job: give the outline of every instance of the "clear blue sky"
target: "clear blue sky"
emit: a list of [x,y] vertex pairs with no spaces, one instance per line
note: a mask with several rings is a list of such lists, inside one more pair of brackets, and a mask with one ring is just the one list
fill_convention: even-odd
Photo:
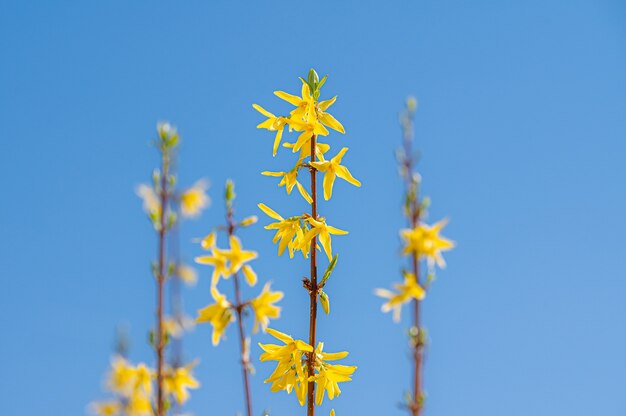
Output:
[[[626,177],[626,6],[618,1],[463,2],[459,1],[295,2],[242,2],[0,1],[0,119],[2,143],[0,225],[0,361],[0,413],[10,415],[82,415],[89,401],[99,398],[117,323],[131,324],[132,360],[152,360],[144,339],[153,319],[154,288],[149,269],[156,241],[132,188],[148,178],[158,159],[149,144],[157,120],[169,119],[183,134],[180,180],[186,186],[202,175],[212,180],[211,196],[218,201],[225,178],[237,180],[239,214],[255,214],[260,200],[281,211],[297,212],[303,207],[258,172],[286,167],[290,159],[271,159],[271,134],[254,129],[260,118],[250,107],[254,101],[278,112],[287,109],[271,94],[274,89],[299,90],[297,77],[313,66],[329,77],[325,93],[340,95],[333,112],[347,128],[346,136],[331,135],[332,144],[351,147],[345,161],[363,185],[360,189],[339,182],[332,201],[320,208],[333,224],[352,232],[332,243],[342,257],[331,286],[332,316],[320,318],[319,333],[329,350],[350,350],[347,362],[360,366],[354,378],[332,404],[338,415],[401,415],[395,406],[410,383],[404,329],[382,313],[372,290],[399,279],[400,184],[392,154],[400,139],[396,116],[407,94],[416,94],[421,103],[416,126],[425,191],[433,200],[430,219],[452,218],[446,234],[458,242],[424,306],[431,341],[426,364],[427,416],[625,415],[626,409],[626,301],[626,199],[624,184]],[[210,345],[210,327],[200,327],[187,338],[187,356],[202,359],[197,374],[203,386],[187,407],[198,415],[233,415],[242,406],[235,327],[217,349]],[[261,253],[254,265],[259,275],[287,293],[279,329],[306,338],[306,299],[299,280],[307,264],[276,257],[270,234],[258,226],[241,237]],[[294,397],[271,393],[262,382],[272,368],[258,363],[253,390],[256,414],[269,407],[275,415],[302,414]],[[223,208],[219,202],[199,220],[186,224],[183,247],[188,260],[200,252],[190,241],[223,220]],[[189,312],[209,303],[209,269],[203,269],[199,286],[185,293]]]

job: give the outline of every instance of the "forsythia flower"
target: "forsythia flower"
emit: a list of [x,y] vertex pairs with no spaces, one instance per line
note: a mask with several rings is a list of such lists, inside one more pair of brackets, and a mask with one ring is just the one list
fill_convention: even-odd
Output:
[[267,327],[270,319],[276,319],[280,317],[281,308],[273,304],[282,299],[284,295],[282,291],[270,291],[271,282],[265,283],[265,285],[260,295],[249,302],[255,314],[254,333],[258,332],[259,324],[264,331]]
[[187,316],[182,316],[178,319],[170,317],[166,317],[163,322],[164,332],[174,338],[180,338],[184,333],[193,329],[195,325],[195,320]]
[[275,91],[274,94],[280,98],[297,107],[291,111],[290,116],[295,119],[302,120],[308,120],[311,114],[313,114],[315,110],[315,101],[310,92],[310,87],[303,81],[301,91],[302,98],[282,91]]
[[213,231],[201,240],[201,247],[206,250],[207,250],[215,246],[216,240],[216,233]]
[[439,235],[440,230],[448,223],[447,219],[444,219],[431,226],[422,223],[413,229],[405,229],[401,230],[401,235],[406,244],[402,252],[404,254],[416,253],[419,258],[426,257],[430,268],[436,263],[441,268],[445,268],[445,262],[441,254],[442,251],[451,250],[454,246],[454,242]]
[[164,385],[168,394],[172,394],[178,403],[182,405],[188,400],[189,396],[188,389],[195,389],[199,387],[199,382],[195,379],[191,373],[190,368],[186,367],[179,367],[174,369],[170,369],[164,380]]
[[317,115],[320,122],[325,125],[345,135],[345,130],[341,123],[334,118],[334,117],[325,111],[335,102],[337,97],[336,96],[331,99],[319,102],[317,110]]
[[147,395],[141,393],[137,393],[132,395],[128,400],[126,411],[127,416],[153,416],[153,411],[150,399]]
[[307,220],[311,227],[311,228],[301,240],[301,244],[308,245],[312,238],[318,236],[321,244],[329,260],[332,260],[332,251],[330,234],[339,235],[345,235],[349,232],[327,225],[325,221],[325,218],[321,217],[316,220],[308,216]]
[[404,284],[395,284],[394,287],[398,292],[398,294],[386,289],[376,289],[374,293],[378,296],[389,299],[389,301],[383,304],[381,308],[382,312],[387,312],[393,309],[393,318],[394,322],[399,322],[400,318],[402,305],[409,302],[414,299],[417,300],[422,300],[425,296],[425,290],[417,282],[415,274],[404,271]]
[[90,411],[94,414],[100,416],[117,416],[121,414],[122,410],[122,406],[120,402],[113,400],[109,401],[103,402],[95,402],[90,405]]
[[324,343],[320,342],[315,350],[316,356],[316,367],[318,374],[311,378],[316,382],[318,387],[316,390],[316,404],[321,406],[324,396],[324,392],[326,391],[330,400],[340,395],[341,391],[337,383],[351,381],[351,376],[357,368],[356,366],[351,366],[328,364],[327,361],[332,361],[344,358],[348,355],[348,352],[330,353],[326,353],[322,352]]
[[328,161],[322,159],[320,162],[310,162],[311,165],[321,172],[324,172],[324,179],[323,183],[324,195],[325,200],[331,199],[334,182],[336,177],[337,176],[358,187],[360,187],[361,183],[353,177],[347,167],[340,165],[343,157],[349,148],[344,147],[335,157]]
[[293,258],[294,251],[301,250],[305,258],[307,259],[310,247],[306,244],[301,244],[304,237],[304,231],[300,223],[301,217],[296,217],[285,219],[263,203],[257,205],[266,215],[278,221],[265,226],[264,228],[270,230],[277,230],[273,239],[273,243],[279,242],[278,249],[278,256],[282,255],[285,249],[289,247],[290,258]]
[[205,192],[208,188],[208,181],[201,179],[195,183],[192,187],[184,191],[181,195],[180,199],[182,215],[186,217],[195,217],[199,215],[203,209],[205,209],[210,203],[210,199]]
[[211,294],[215,301],[216,302],[198,311],[198,316],[196,320],[199,323],[208,322],[213,326],[212,343],[214,346],[218,345],[220,338],[224,336],[224,332],[227,327],[234,319],[233,315],[230,309],[231,306],[224,295],[219,293],[216,287],[211,287]]
[[264,128],[270,131],[277,131],[273,147],[273,156],[275,156],[277,152],[287,120],[285,117],[278,117],[262,108],[262,107],[256,104],[253,104],[253,108],[268,118],[267,120],[257,125],[257,128]]
[[[323,155],[330,150],[330,146],[327,144],[316,142],[316,155],[318,159],[323,159]],[[301,146],[299,157],[296,165],[300,164],[304,159],[309,159],[311,155],[311,150],[310,146]],[[293,149],[294,144],[290,143],[284,143],[283,146],[287,148]]]
[[[229,272],[231,275],[238,272],[242,267],[246,267],[245,263],[257,258],[258,256],[257,252],[253,251],[249,251],[243,250],[239,238],[233,235],[229,238],[230,246],[230,250],[223,252],[230,262]],[[253,283],[249,282],[252,286],[256,281],[256,276],[255,274]],[[250,273],[252,269],[248,266]],[[245,271],[244,270],[244,274],[248,277]]]
[[303,354],[314,351],[312,347],[302,340],[295,340],[291,337],[285,334],[267,327],[267,332],[285,344],[281,346],[273,344],[258,344],[265,351],[260,357],[260,361],[278,361],[276,368],[269,378],[264,381],[266,383],[272,382],[271,390],[274,392],[284,390],[289,394],[295,388],[296,394],[301,405],[305,403],[308,383],[308,377],[306,373],[306,366],[303,365]]
[[212,265],[214,269],[212,276],[212,281],[211,285],[216,286],[219,280],[220,276],[226,278],[230,277],[231,273],[228,263],[227,251],[221,250],[215,247],[211,248],[212,256],[199,256],[195,258],[196,263]]
[[299,136],[295,143],[293,147],[292,152],[298,151],[310,141],[313,135],[320,136],[318,135],[325,136],[329,134],[328,130],[315,118],[307,122],[305,121],[300,121],[292,118],[288,120],[290,127],[297,131],[302,132]]
[[291,194],[293,187],[296,186],[298,190],[304,199],[310,204],[312,203],[311,197],[303,186],[297,179],[298,171],[297,167],[288,172],[276,172],[266,171],[262,172],[262,175],[269,176],[278,177],[282,177],[281,181],[279,182],[278,186],[285,186],[286,188],[287,194]]

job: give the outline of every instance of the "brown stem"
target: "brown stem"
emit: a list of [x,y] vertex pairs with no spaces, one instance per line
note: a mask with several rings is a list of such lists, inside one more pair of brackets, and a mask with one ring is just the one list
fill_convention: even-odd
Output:
[[[244,390],[246,403],[247,415],[252,416],[252,409],[250,388],[249,381],[249,364],[248,353],[246,349],[246,342],[245,331],[242,318],[243,314],[243,310],[246,305],[241,299],[241,294],[240,290],[238,273],[234,273],[233,276],[236,304],[234,308],[237,316],[238,328],[241,352],[241,362],[244,385]],[[227,223],[229,237],[234,235],[235,227],[233,219],[233,211],[231,206],[227,210]]]
[[[414,326],[417,330],[416,337],[413,344],[414,374],[413,375],[413,401],[410,405],[409,409],[411,412],[412,416],[420,416],[422,409],[422,376],[423,350],[422,335],[420,325],[420,301],[415,298],[413,302],[414,312]],[[406,189],[407,195],[411,195],[411,189],[413,186],[413,171],[414,163],[411,145],[413,141],[413,126],[412,119],[409,119],[409,125],[405,127],[404,136],[405,160],[404,158],[405,169]],[[419,224],[421,211],[420,210],[418,190],[417,187],[409,205],[410,225],[414,230]],[[411,261],[412,271],[416,278],[417,284],[420,285],[419,260],[419,253],[413,252],[411,256]]]
[[[311,239],[310,256],[310,286],[309,290],[310,296],[310,309],[309,332],[309,343],[315,350],[316,336],[317,300],[318,295],[316,253],[316,238]],[[311,178],[312,218],[317,220],[317,203],[316,180],[316,169],[312,168],[310,170]],[[307,406],[307,416],[314,416],[315,412],[315,383],[311,380],[308,385]],[[307,362],[308,374],[310,377],[314,375],[315,351],[308,354]],[[310,161],[315,163],[316,159],[316,135],[313,135],[310,141],[311,150]]]
[[165,271],[166,267],[165,248],[165,242],[167,223],[166,217],[168,201],[168,191],[167,187],[168,181],[168,169],[169,161],[167,152],[164,148],[162,155],[161,183],[160,196],[160,205],[161,209],[160,224],[158,235],[158,265],[157,288],[157,331],[155,344],[157,359],[157,416],[165,416],[163,390],[164,339],[163,334],[163,314]]

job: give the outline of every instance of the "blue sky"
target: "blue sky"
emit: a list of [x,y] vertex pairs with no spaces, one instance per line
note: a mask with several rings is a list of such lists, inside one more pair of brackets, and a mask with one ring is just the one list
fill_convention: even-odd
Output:
[[[325,94],[340,95],[332,113],[345,124],[347,135],[330,135],[331,144],[351,148],[344,160],[363,187],[338,182],[332,201],[321,205],[322,215],[351,234],[332,242],[341,259],[329,288],[333,314],[320,317],[319,334],[329,351],[350,350],[346,363],[359,365],[354,380],[332,404],[338,415],[403,414],[395,406],[410,383],[404,331],[407,321],[395,326],[371,291],[399,279],[400,184],[392,154],[401,139],[396,116],[409,93],[421,100],[415,127],[425,191],[433,201],[429,220],[452,219],[446,233],[458,243],[424,305],[424,318],[431,338],[426,365],[427,415],[623,415],[626,410],[625,254],[626,246],[625,144],[626,122],[626,7],[619,1],[575,1],[477,2],[443,1],[263,3],[209,2],[0,1],[0,117],[2,146],[0,224],[0,323],[2,328],[0,396],[4,415],[82,415],[88,402],[103,397],[101,387],[118,323],[131,325],[132,360],[153,360],[144,338],[153,320],[154,289],[148,266],[155,252],[155,238],[132,189],[148,178],[158,159],[149,145],[157,121],[167,119],[178,126],[183,138],[180,160],[180,183],[187,186],[200,177],[211,178],[214,205],[202,218],[185,224],[182,246],[187,260],[201,252],[190,241],[223,220],[221,189],[227,177],[237,181],[237,214],[259,214],[255,204],[262,201],[282,212],[299,212],[304,206],[258,172],[284,169],[292,159],[271,157],[271,134],[254,129],[260,118],[250,107],[254,101],[280,113],[288,108],[271,94],[275,89],[298,91],[299,77],[312,66],[329,76]],[[210,329],[204,325],[186,338],[186,355],[202,360],[196,372],[204,387],[194,394],[187,408],[199,415],[233,415],[242,408],[235,327],[217,349],[210,345]],[[244,243],[261,253],[254,265],[260,277],[287,293],[278,329],[306,338],[306,298],[300,282],[307,263],[276,257],[270,234],[258,226],[241,233]],[[275,415],[302,414],[293,396],[271,393],[262,382],[272,367],[257,362],[252,391],[257,415],[266,407]],[[209,302],[209,269],[203,269],[199,286],[184,292],[190,313]]]

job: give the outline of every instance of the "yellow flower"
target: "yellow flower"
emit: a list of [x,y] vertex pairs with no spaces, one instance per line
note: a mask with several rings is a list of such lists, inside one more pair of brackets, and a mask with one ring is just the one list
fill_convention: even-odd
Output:
[[122,407],[121,403],[115,400],[103,402],[95,402],[90,405],[90,412],[96,415],[101,416],[116,416],[120,415],[122,411]]
[[316,361],[315,366],[318,373],[312,378],[318,386],[316,390],[316,405],[322,405],[325,390],[330,400],[340,395],[341,391],[337,383],[351,381],[351,376],[357,368],[356,366],[350,366],[330,364],[326,361],[332,361],[344,358],[348,355],[348,352],[330,353],[326,353],[322,352],[324,343],[320,342],[315,350],[316,356]]
[[212,281],[211,286],[216,286],[218,282],[221,275],[225,278],[229,278],[231,274],[230,268],[228,262],[227,251],[223,250],[214,247],[211,249],[212,255],[210,256],[199,256],[195,258],[196,263],[203,264],[212,265],[214,269],[212,276]]
[[187,367],[180,367],[173,369],[169,369],[164,381],[164,386],[167,393],[173,395],[178,404],[182,405],[188,400],[189,396],[188,389],[195,389],[199,387],[199,382],[195,379],[191,373],[191,368]]
[[269,176],[278,177],[282,177],[281,181],[279,182],[278,186],[285,186],[286,188],[287,194],[291,194],[293,187],[296,186],[298,190],[304,199],[310,204],[312,203],[311,197],[303,186],[297,179],[298,171],[297,167],[288,172],[276,172],[266,171],[262,172],[262,175]]
[[192,267],[188,265],[184,264],[179,264],[177,268],[177,275],[186,285],[192,286],[197,283],[197,275],[196,270]]
[[140,391],[144,392],[148,396],[150,396],[152,389],[152,385],[153,371],[143,363],[139,363],[134,369],[134,387],[133,389],[135,392]]
[[255,314],[254,333],[258,331],[259,324],[264,331],[266,329],[269,323],[270,319],[276,319],[280,317],[281,308],[273,304],[282,299],[284,295],[282,291],[270,291],[271,282],[265,283],[265,285],[260,295],[249,302]]
[[321,172],[324,172],[324,182],[323,180],[324,196],[325,200],[331,199],[334,182],[336,177],[337,176],[358,187],[360,187],[361,183],[353,177],[347,167],[340,165],[343,157],[349,148],[344,147],[338,154],[329,161],[323,160],[316,162],[310,162],[311,165]]
[[415,274],[404,271],[404,284],[395,284],[394,287],[398,292],[398,294],[386,289],[376,289],[375,294],[381,297],[389,299],[389,301],[383,304],[381,310],[385,313],[393,309],[393,320],[398,323],[400,319],[402,305],[409,302],[413,299],[418,300],[422,300],[425,296],[425,290],[417,282]]
[[445,262],[441,254],[442,251],[451,250],[454,246],[454,242],[439,235],[440,230],[448,223],[447,219],[444,219],[431,226],[422,223],[413,229],[405,229],[401,230],[401,235],[404,240],[406,245],[403,249],[403,254],[408,254],[415,253],[419,258],[426,257],[429,267],[433,267],[435,263],[441,268],[445,268]]
[[134,392],[128,399],[125,415],[130,416],[153,416],[153,411],[149,396],[144,393],[140,392]]
[[262,107],[256,104],[253,104],[253,108],[268,118],[267,120],[257,125],[257,128],[263,128],[268,130],[277,132],[274,143],[273,148],[273,156],[275,156],[282,137],[284,128],[288,120],[284,117],[278,117],[262,108]]
[[317,109],[317,115],[320,122],[325,125],[345,135],[345,130],[341,123],[338,121],[330,114],[325,112],[336,100],[336,96],[332,98],[332,99],[320,102],[319,103]]
[[305,404],[308,380],[306,372],[306,366],[302,364],[305,359],[303,355],[308,352],[312,352],[313,348],[308,344],[301,340],[295,340],[291,337],[285,334],[267,327],[266,331],[273,336],[284,343],[286,345],[264,344],[258,344],[265,352],[259,357],[262,362],[271,360],[278,361],[276,368],[269,378],[264,381],[266,383],[272,382],[272,391],[286,390],[288,394],[295,388],[298,399],[301,405]]
[[329,260],[332,260],[332,251],[330,234],[339,235],[345,235],[349,232],[327,225],[324,218],[321,217],[316,220],[309,216],[306,221],[310,224],[311,228],[301,240],[300,245],[309,245],[312,238],[319,237],[319,240]]
[[301,250],[305,258],[307,258],[310,248],[307,244],[301,244],[304,237],[304,230],[302,229],[300,217],[296,217],[285,219],[263,203],[257,205],[266,215],[278,221],[263,227],[269,230],[277,230],[273,239],[273,243],[279,242],[278,249],[278,256],[282,255],[285,249],[289,248],[289,257],[293,259],[294,251]]
[[[244,250],[238,237],[234,236],[230,236],[229,240],[231,249],[224,252],[230,263],[229,272],[231,275],[238,272],[243,267],[248,268],[248,273],[244,270],[244,274],[246,274],[253,273],[251,268],[244,264],[257,258],[258,256],[257,252]],[[256,274],[254,277],[252,285],[256,282]]]
[[210,233],[200,241],[201,243],[201,247],[206,250],[207,250],[215,246],[216,240],[216,233],[213,231]]
[[311,94],[309,85],[303,81],[302,83],[301,92],[302,98],[282,91],[275,91],[274,94],[280,98],[297,107],[293,110],[290,113],[291,118],[306,121],[315,113],[315,101]]
[[[316,141],[316,155],[318,159],[323,159],[323,155],[330,150],[330,145],[322,143]],[[304,160],[309,159],[311,154],[311,150],[310,146],[301,146],[299,157],[296,165],[300,164]],[[293,149],[295,143],[284,143],[282,147]]]
[[186,217],[195,217],[199,215],[203,209],[205,209],[210,203],[210,198],[207,196],[206,191],[209,185],[205,179],[200,179],[193,186],[182,193],[180,199],[182,215]]
[[218,345],[220,338],[224,336],[224,332],[227,327],[234,319],[233,315],[230,309],[231,305],[223,294],[219,293],[216,287],[211,287],[211,293],[215,303],[208,306],[198,311],[198,316],[196,320],[199,323],[208,322],[213,326],[212,343],[214,346]]
[[127,360],[120,356],[115,355],[111,361],[111,371],[109,374],[107,384],[109,389],[114,392],[124,395],[129,393],[133,387],[135,375],[134,368],[129,364]]
[[154,221],[160,217],[161,209],[161,203],[157,194],[153,188],[145,184],[140,184],[136,189],[136,193],[143,201],[143,209],[151,218]]
[[325,136],[329,134],[328,130],[315,118],[308,121],[302,121],[291,118],[287,120],[290,127],[299,132],[303,132],[299,136],[292,149],[292,152],[295,152],[299,150],[306,144],[310,141],[313,135],[320,136]]

